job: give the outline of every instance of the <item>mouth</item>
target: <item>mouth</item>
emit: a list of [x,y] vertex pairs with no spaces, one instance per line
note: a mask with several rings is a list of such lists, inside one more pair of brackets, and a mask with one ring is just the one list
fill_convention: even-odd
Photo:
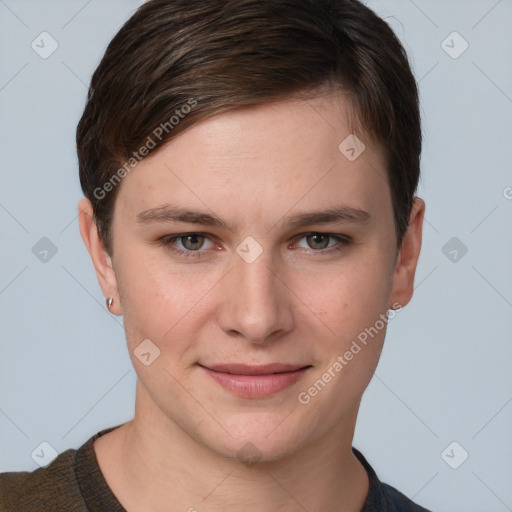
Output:
[[262,398],[274,395],[283,390],[291,386],[301,379],[312,365],[298,365],[292,364],[272,363],[274,364],[260,365],[224,364],[206,366],[199,364],[199,367],[211,378],[218,383],[226,390],[238,396],[245,398]]
[[261,375],[268,375],[292,372],[311,366],[312,365],[296,365],[275,363],[273,364],[262,365],[258,366],[254,365],[232,364],[211,365],[211,366],[206,367],[213,371],[235,375],[246,375],[250,376]]

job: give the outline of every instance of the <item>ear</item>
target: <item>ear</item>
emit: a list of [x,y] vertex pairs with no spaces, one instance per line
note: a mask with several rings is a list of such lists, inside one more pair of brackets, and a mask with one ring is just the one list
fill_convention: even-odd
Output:
[[398,254],[392,283],[391,304],[398,304],[402,307],[409,303],[412,297],[414,288],[414,278],[421,247],[422,239],[422,231],[425,208],[425,202],[417,196],[414,200],[410,215],[408,228],[403,238],[400,250]]
[[122,315],[122,310],[119,297],[117,280],[113,266],[112,259],[108,254],[98,232],[97,228],[93,215],[93,208],[91,203],[87,198],[83,198],[78,204],[79,224],[81,236],[86,246],[93,263],[99,284],[106,299],[110,297],[114,298],[114,302],[110,311],[114,314],[118,315]]

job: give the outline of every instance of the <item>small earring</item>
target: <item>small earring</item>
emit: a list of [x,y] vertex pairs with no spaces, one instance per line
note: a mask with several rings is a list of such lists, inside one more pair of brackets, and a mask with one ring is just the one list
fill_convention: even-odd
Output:
[[110,311],[113,305],[114,299],[112,298],[107,298],[106,301],[106,305],[109,310]]

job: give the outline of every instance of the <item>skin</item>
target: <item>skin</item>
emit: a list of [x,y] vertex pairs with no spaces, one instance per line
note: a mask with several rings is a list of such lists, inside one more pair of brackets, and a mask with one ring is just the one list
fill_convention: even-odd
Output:
[[[116,497],[129,512],[242,510],[249,511],[360,511],[368,492],[368,476],[351,450],[359,403],[378,363],[385,335],[385,326],[306,404],[299,403],[298,394],[309,389],[346,352],[360,333],[372,325],[395,304],[406,305],[412,297],[414,276],[421,245],[424,202],[416,197],[410,216],[410,226],[397,252],[391,198],[386,178],[384,153],[379,145],[360,135],[367,148],[355,161],[349,161],[337,148],[351,132],[345,97],[332,94],[305,101],[295,99],[223,114],[194,126],[145,159],[123,179],[116,202],[113,223],[113,255],[107,255],[93,221],[91,203],[85,198],[79,203],[80,229],[105,297],[114,297],[113,314],[123,315],[129,352],[138,377],[134,419],[96,441],[94,446],[100,467]],[[266,398],[241,398],[224,389],[199,366],[224,363],[265,364],[273,362],[312,365],[297,383]],[[218,216],[233,229],[183,222],[136,223],[138,213],[167,204]],[[362,209],[371,214],[367,222],[320,223],[294,228],[286,220],[293,215],[343,206]],[[209,234],[192,245],[180,238],[173,246],[194,254],[187,258],[158,243],[162,237],[192,232]],[[149,339],[160,349],[160,356],[146,367],[133,353],[143,339]],[[250,264],[235,251],[248,235],[257,241],[263,252]],[[245,464],[236,453],[249,442],[260,458],[256,464]],[[352,242],[346,246],[332,238],[308,238],[310,232],[349,236]]]

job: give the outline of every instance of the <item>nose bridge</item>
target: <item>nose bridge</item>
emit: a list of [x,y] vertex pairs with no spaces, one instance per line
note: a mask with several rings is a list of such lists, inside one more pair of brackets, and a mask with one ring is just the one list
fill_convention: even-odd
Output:
[[[223,330],[232,334],[237,333],[252,342],[262,343],[269,339],[273,334],[291,329],[293,322],[293,318],[290,300],[285,287],[277,275],[272,260],[271,254],[264,250],[254,259],[247,259],[241,256],[230,273],[229,282],[225,284],[230,287],[230,292],[226,294],[222,304],[219,319]],[[254,249],[249,246],[249,251]],[[248,249],[241,244],[242,248]]]
[[240,262],[235,271],[240,284],[239,286],[240,296],[244,297],[254,305],[257,306],[261,298],[263,303],[267,303],[271,301],[276,291],[276,282],[277,278],[275,272],[271,271],[272,263],[267,257],[261,256],[258,259],[250,263],[244,261]]

